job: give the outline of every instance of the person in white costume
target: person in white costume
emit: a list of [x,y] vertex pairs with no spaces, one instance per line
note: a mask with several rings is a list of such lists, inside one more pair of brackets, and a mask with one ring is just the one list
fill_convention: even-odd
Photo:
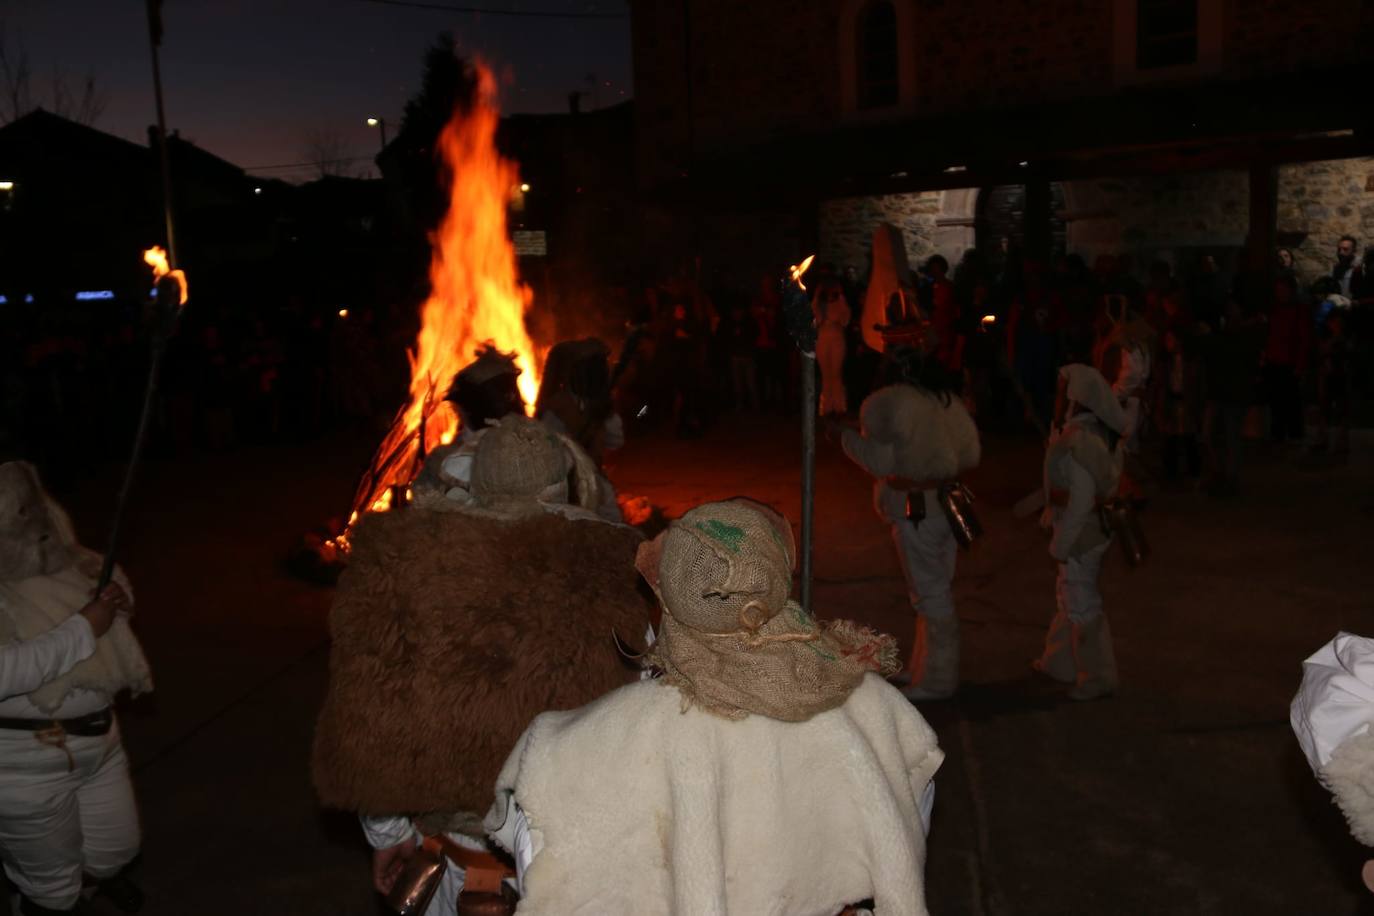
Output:
[[[1341,632],[1304,662],[1301,686],[1291,705],[1290,719],[1295,735],[1317,779],[1333,793],[1355,839],[1366,846],[1374,846],[1374,728],[1374,639]],[[1361,871],[1366,887],[1374,892],[1374,859],[1369,859]]]
[[[897,667],[895,642],[844,621],[821,625],[788,598],[793,560],[791,529],[785,520],[755,502],[735,500],[694,508],[653,542],[641,546],[637,562],[665,611],[661,631],[647,658],[662,676],[618,689],[579,710],[543,713],[523,734],[497,780],[497,800],[486,820],[495,840],[529,863],[523,869],[521,915],[577,913],[698,916],[757,913],[833,915],[856,902],[871,900],[883,916],[926,915],[924,896],[925,820],[942,755],[933,732],[915,709],[880,675]],[[512,840],[522,817],[528,834],[527,851]]]
[[1073,685],[1070,698],[1084,700],[1110,695],[1117,689],[1118,677],[1112,642],[1099,586],[1101,565],[1112,539],[1101,512],[1102,505],[1117,494],[1123,459],[1120,439],[1128,429],[1128,419],[1110,386],[1098,370],[1083,364],[1072,364],[1061,368],[1055,427],[1048,444],[1044,468],[1045,510],[1040,523],[1052,533],[1049,552],[1058,564],[1056,584],[1056,612],[1047,635],[1044,653],[1034,664],[1035,669],[1056,680]]
[[860,407],[861,430],[845,429],[841,443],[847,456],[875,477],[874,506],[879,516],[890,525],[913,609],[917,617],[916,638],[909,664],[911,683],[903,692],[911,700],[943,699],[953,695],[959,684],[959,624],[952,593],[958,546],[938,497],[940,489],[980,463],[980,442],[977,428],[962,401],[952,396],[940,377],[942,371],[932,358],[906,348],[892,358],[892,365],[901,372],[898,381],[871,394]]
[[0,861],[20,896],[19,911],[24,916],[88,912],[82,895],[84,875],[121,910],[134,913],[142,904],[142,894],[123,873],[139,850],[140,832],[128,765],[110,703],[125,688],[137,693],[152,689],[147,664],[126,619],[132,605],[128,583],[120,571],[97,599],[94,593],[101,558],[79,546],[65,513],[43,488],[33,467],[21,462],[0,463]]

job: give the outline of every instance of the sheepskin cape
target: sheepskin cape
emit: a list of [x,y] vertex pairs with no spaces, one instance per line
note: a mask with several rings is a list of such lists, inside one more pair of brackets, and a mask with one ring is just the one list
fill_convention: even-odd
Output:
[[1334,794],[1335,800],[1347,820],[1353,836],[1360,842],[1368,846],[1374,846],[1374,734],[1365,732],[1349,737],[1336,748],[1327,764],[1320,772],[1320,779]]
[[606,916],[717,916],[771,913],[792,916],[833,916],[848,904],[872,898],[883,916],[924,916],[925,840],[919,810],[920,799],[943,758],[932,730],[912,705],[878,675],[869,673],[844,704],[801,722],[783,722],[759,715],[731,721],[694,707],[683,711],[678,690],[653,680],[624,687],[581,710],[540,715],[521,738],[499,777],[497,802],[487,820],[489,830],[501,824],[511,795],[528,819],[534,856],[525,874],[521,916],[585,913]]
[[949,479],[978,465],[980,458],[980,441],[976,426],[962,402],[953,397],[947,401],[907,384],[895,384],[880,389],[866,398],[861,408],[862,434],[848,432],[844,437],[844,448],[851,458],[875,476],[897,475],[916,481]]
[[633,564],[641,536],[631,528],[544,514],[510,521],[414,508],[366,516],[355,529],[350,564],[340,580],[331,615],[330,683],[313,744],[313,779],[324,805],[376,815],[486,811],[503,761],[525,727],[542,710],[575,708],[639,676],[616,650],[613,632],[629,647],[642,648],[652,600]]

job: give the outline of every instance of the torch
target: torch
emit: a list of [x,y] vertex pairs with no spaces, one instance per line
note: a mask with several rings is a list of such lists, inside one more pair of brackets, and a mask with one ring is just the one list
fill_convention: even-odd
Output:
[[170,164],[166,138],[165,116],[158,50],[162,40],[161,0],[147,0],[147,13],[157,120],[163,204],[168,250],[155,246],[145,252],[144,259],[153,269],[155,283],[152,307],[150,364],[141,413],[129,461],[119,493],[107,547],[96,588],[97,596],[110,583],[115,563],[115,554],[135,473],[140,460],[154,403],[161,362],[167,343],[175,329],[178,316],[187,299],[187,285],[184,273],[176,268],[176,239],[174,227]]
[[788,278],[784,280],[783,311],[787,329],[801,353],[802,391],[802,481],[801,576],[801,605],[807,612],[811,612],[813,526],[814,518],[814,476],[816,445],[816,416],[818,407],[816,385],[816,352],[817,331],[811,307],[802,278],[814,259],[814,255],[789,268]]
[[145,251],[144,260],[153,267],[155,283],[151,325],[151,359],[139,421],[129,461],[120,490],[109,537],[96,589],[98,595],[108,584],[113,573],[116,550],[135,473],[141,457],[153,408],[162,359],[188,295],[186,279],[183,271],[170,269],[166,253],[159,245]]

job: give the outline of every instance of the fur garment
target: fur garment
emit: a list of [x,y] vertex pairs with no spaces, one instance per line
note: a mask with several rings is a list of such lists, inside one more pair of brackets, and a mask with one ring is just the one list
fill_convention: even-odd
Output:
[[624,687],[579,711],[541,714],[520,740],[499,777],[497,801],[486,822],[493,832],[505,819],[509,793],[527,816],[534,856],[524,876],[523,916],[583,913],[604,916],[717,916],[770,913],[794,916],[833,916],[846,905],[872,898],[884,916],[924,916],[925,843],[919,801],[943,759],[933,731],[910,703],[877,674],[868,674],[841,706],[791,724],[759,715],[731,721],[697,708],[682,711],[677,690],[655,680]]
[[633,560],[642,536],[630,528],[545,514],[508,521],[465,513],[411,509],[366,515],[356,526],[349,566],[340,580],[331,615],[332,644],[329,688],[314,738],[313,777],[320,799],[327,806],[380,815],[487,810],[498,770],[523,729],[540,711],[577,707],[639,676],[616,651],[613,632],[630,647],[642,648],[652,597],[640,584]]
[[980,444],[978,431],[964,404],[956,398],[944,399],[907,384],[895,384],[878,390],[866,398],[861,408],[862,434],[847,431],[843,445],[849,456],[876,477],[895,475],[921,482],[954,478],[980,463]]
[[1367,731],[1349,737],[1336,748],[1327,764],[1320,771],[1321,781],[1333,792],[1336,802],[1345,816],[1355,839],[1368,846],[1374,846],[1374,734]]

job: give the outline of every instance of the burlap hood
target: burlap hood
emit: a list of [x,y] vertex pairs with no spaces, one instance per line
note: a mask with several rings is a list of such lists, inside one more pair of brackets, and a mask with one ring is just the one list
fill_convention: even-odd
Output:
[[498,424],[466,433],[453,443],[432,452],[412,488],[416,505],[436,511],[460,511],[487,518],[512,519],[547,513],[560,514],[571,518],[612,520],[596,512],[605,503],[604,482],[593,459],[570,437],[553,432],[541,422],[512,414]]
[[789,598],[795,547],[787,520],[764,506],[744,499],[697,506],[671,525],[669,529],[638,550],[637,565],[659,597],[665,611],[659,636],[647,657],[681,693],[684,706],[697,705],[726,718],[741,719],[752,713],[786,721],[803,721],[843,703],[868,670],[896,671],[896,649],[893,640],[844,622],[822,626]]
[[330,683],[313,744],[313,779],[323,804],[372,815],[486,811],[501,763],[525,727],[542,710],[575,708],[639,676],[616,651],[613,631],[630,647],[641,647],[652,604],[632,565],[642,536],[628,528],[544,514],[506,520],[414,508],[365,516],[355,528],[350,563],[340,581],[331,614]]

